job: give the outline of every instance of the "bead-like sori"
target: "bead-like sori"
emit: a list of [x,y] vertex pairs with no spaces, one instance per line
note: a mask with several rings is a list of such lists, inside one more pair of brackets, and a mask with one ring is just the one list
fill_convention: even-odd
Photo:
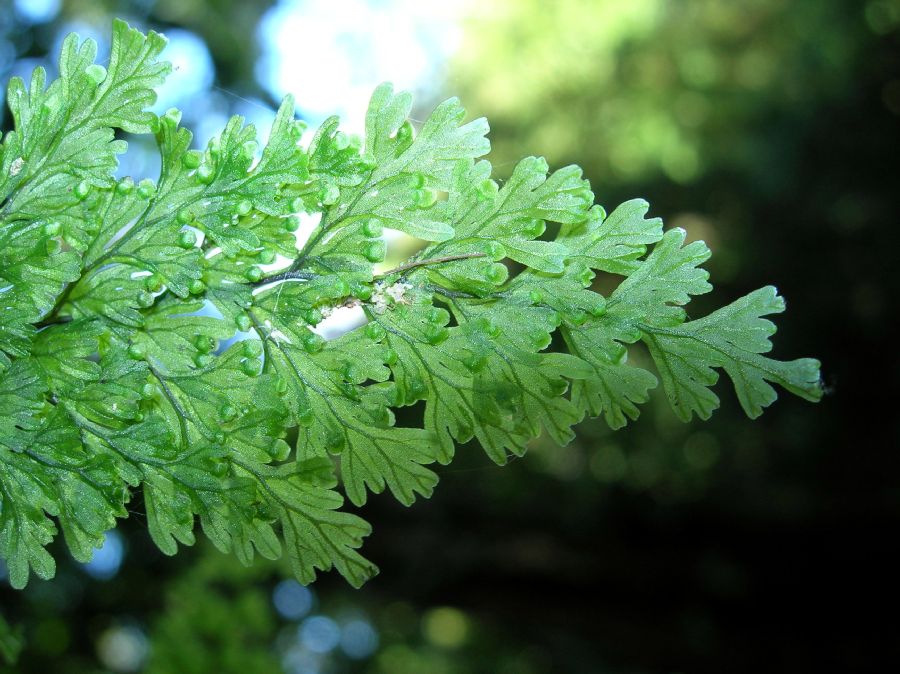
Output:
[[244,199],[238,203],[235,209],[235,214],[241,217],[248,215],[253,208],[253,204],[248,200]]
[[414,128],[409,120],[405,120],[398,129],[395,136],[397,144],[402,147],[408,146],[412,141],[414,137]]
[[545,221],[538,219],[524,221],[521,230],[522,234],[529,238],[533,239],[542,236],[546,230],[546,225]]
[[333,140],[335,148],[339,151],[343,150],[350,146],[350,142],[348,136],[343,131],[339,131],[335,133]]
[[336,185],[329,183],[323,186],[320,196],[320,199],[323,205],[333,205],[340,199],[340,190]]
[[331,297],[338,298],[345,297],[350,294],[350,285],[344,278],[338,278],[333,284],[331,290]]
[[487,179],[479,183],[476,188],[479,199],[486,200],[494,197],[499,192],[499,187],[495,180]]
[[417,375],[413,375],[407,380],[406,384],[408,397],[409,402],[421,399],[424,395],[426,391],[426,388],[422,380]]
[[376,218],[371,218],[365,222],[363,226],[363,234],[369,238],[374,238],[382,236],[383,232],[383,226],[381,221]]
[[222,421],[228,422],[232,420],[238,416],[238,410],[234,406],[229,404],[224,404],[219,411],[219,415]]
[[371,262],[381,262],[384,260],[386,252],[386,244],[381,240],[375,240],[366,245],[364,252],[364,256]]
[[506,281],[508,277],[508,269],[503,263],[494,263],[488,267],[485,273],[487,280],[496,285],[499,285]]
[[302,120],[293,120],[288,129],[290,136],[295,140],[299,140],[305,131],[309,126]]
[[360,157],[360,163],[362,167],[369,170],[374,169],[377,164],[376,160],[373,154],[369,152],[364,152]]
[[61,229],[60,222],[53,221],[45,224],[43,228],[44,234],[51,237],[56,236],[60,233]]
[[186,169],[191,170],[198,168],[201,162],[201,154],[194,150],[186,151],[182,156],[182,164]]
[[372,424],[380,428],[387,428],[391,426],[393,420],[390,413],[386,407],[379,405],[363,405],[364,414],[370,419]]
[[107,71],[105,67],[99,64],[92,64],[85,69],[85,73],[92,82],[97,85],[101,84],[106,79]]
[[[283,222],[283,226],[286,231],[292,233],[299,229],[300,223],[299,218],[294,215],[292,215],[285,218]],[[292,202],[292,210],[301,210],[299,209],[295,209]],[[301,201],[301,209],[302,207],[302,199]]]
[[433,324],[429,324],[424,331],[426,339],[430,344],[435,345],[439,344],[446,340],[449,335],[449,329]]
[[129,345],[127,352],[129,357],[135,360],[141,360],[145,357],[146,353],[144,346],[141,344],[133,343]]
[[345,438],[344,433],[335,429],[330,429],[325,433],[324,442],[325,446],[328,451],[334,453],[340,452],[344,448]]
[[138,186],[138,195],[143,199],[149,199],[156,195],[156,185],[151,179],[142,179]]
[[198,368],[204,368],[211,364],[214,360],[214,356],[212,354],[208,354],[198,353],[193,360],[195,364]]
[[585,268],[578,272],[576,278],[583,286],[587,287],[591,282],[595,276],[594,272],[589,268]]
[[534,289],[529,292],[529,298],[533,304],[541,304],[544,300],[544,295],[540,290]]
[[261,354],[263,350],[262,344],[259,339],[250,339],[248,340],[244,340],[242,344],[242,351],[244,356],[248,358],[258,358]]
[[600,317],[606,314],[607,309],[606,304],[606,300],[602,296],[598,295],[596,301],[593,307],[590,308],[590,314],[595,317]]
[[272,459],[279,462],[287,460],[290,454],[290,446],[283,439],[277,438],[273,443],[269,450],[269,453]]
[[416,207],[423,209],[431,208],[436,203],[437,199],[436,192],[430,189],[418,189],[414,194],[413,201]]
[[345,380],[351,382],[359,381],[365,377],[361,377],[361,372],[359,368],[355,366],[350,362],[346,362],[342,368],[342,375]]
[[569,321],[575,325],[583,325],[586,321],[588,317],[588,313],[582,309],[576,308],[569,313],[567,317]]
[[146,290],[152,293],[159,292],[163,285],[163,281],[161,277],[157,274],[152,274],[149,276],[145,277],[144,284]]
[[153,294],[145,290],[142,290],[136,294],[135,301],[139,307],[143,308],[147,308],[153,305],[155,298]]
[[378,322],[371,322],[366,325],[365,332],[366,337],[374,341],[379,341],[384,338],[386,331]]
[[373,293],[372,288],[368,284],[357,281],[353,281],[350,285],[350,294],[355,297],[361,300],[366,301],[370,299]]
[[189,229],[180,232],[178,241],[178,245],[182,248],[186,249],[190,249],[196,246],[197,240],[196,234],[193,230]]
[[464,357],[462,360],[463,365],[472,373],[476,373],[483,369],[487,362],[485,357],[471,353]]
[[179,210],[177,214],[176,219],[179,224],[185,225],[193,221],[194,217],[190,210],[186,208],[182,208],[184,209]]
[[276,254],[274,250],[270,249],[263,249],[257,254],[257,258],[261,264],[270,264],[275,261]]
[[323,318],[322,314],[320,310],[316,308],[310,308],[303,313],[303,317],[306,323],[313,326],[317,325],[321,322]]
[[258,143],[254,140],[250,140],[243,143],[241,153],[245,159],[252,159],[255,157],[259,147]]
[[288,390],[288,384],[287,380],[283,377],[279,375],[275,375],[274,380],[274,387],[277,394],[282,396],[286,394]]
[[182,113],[179,109],[172,107],[167,110],[163,117],[163,121],[171,127],[177,127],[180,122],[182,117]]
[[556,379],[550,380],[549,385],[550,391],[553,396],[561,396],[568,390],[569,384],[567,380],[562,378],[558,378]]
[[309,354],[317,353],[323,349],[325,340],[320,336],[312,332],[307,332],[302,338],[303,347]]
[[438,325],[444,325],[449,321],[450,315],[447,310],[439,307],[435,307],[429,310],[427,319],[431,323]]
[[414,189],[423,189],[426,184],[426,180],[425,176],[421,173],[416,172],[409,175],[409,182],[410,186]]
[[540,332],[531,336],[531,342],[534,348],[539,351],[545,349],[550,345],[552,338],[550,334],[546,332]]
[[206,335],[197,335],[194,344],[197,350],[202,354],[209,353],[215,350],[218,345],[217,340],[210,336]]
[[382,359],[385,364],[389,366],[392,366],[397,364],[399,357],[397,352],[392,348],[388,347],[384,352]]
[[352,383],[348,382],[343,382],[338,385],[344,396],[349,399],[355,401],[360,401],[361,399],[360,393],[357,386]]
[[242,313],[236,316],[235,321],[236,325],[241,332],[247,332],[250,330],[252,323],[250,318],[246,314]]
[[199,279],[195,279],[189,284],[188,289],[189,293],[193,295],[198,295],[203,293],[206,289],[206,285],[203,281]]
[[261,268],[257,266],[250,266],[246,271],[244,275],[247,280],[254,283],[260,281],[264,274]]
[[245,358],[241,360],[240,365],[241,371],[248,376],[255,376],[259,374],[262,366],[261,362],[255,358]]
[[197,168],[195,175],[198,181],[207,185],[213,182],[214,176],[214,169],[208,164],[203,164]]
[[307,405],[300,407],[297,414],[298,423],[302,426],[308,428],[312,426],[315,420],[315,416],[312,409]]
[[222,458],[217,457],[211,461],[210,470],[215,477],[224,477],[228,473],[230,465],[228,461]]
[[119,194],[124,195],[130,194],[133,190],[135,186],[133,179],[129,176],[121,179],[116,185],[116,190]]
[[147,382],[143,386],[141,390],[141,397],[144,399],[151,399],[157,396],[160,392],[159,387],[155,383]]
[[506,257],[506,250],[503,245],[496,241],[491,241],[487,243],[486,251],[487,255],[494,261],[500,261]]
[[80,201],[84,200],[88,195],[90,191],[91,185],[85,180],[83,180],[75,186],[73,191],[76,198]]

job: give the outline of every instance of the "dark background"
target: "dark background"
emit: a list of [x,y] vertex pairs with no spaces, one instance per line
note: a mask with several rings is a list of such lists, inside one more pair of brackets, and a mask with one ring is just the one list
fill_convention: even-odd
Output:
[[[649,199],[653,213],[707,241],[715,254],[709,265],[716,291],[690,309],[694,316],[767,283],[776,284],[790,303],[775,340],[777,357],[820,357],[829,395],[817,406],[784,396],[756,422],[745,419],[724,380],[718,389],[724,405],[709,423],[679,424],[658,395],[636,423],[614,434],[596,421],[585,421],[574,444],[561,450],[539,439],[526,457],[498,469],[474,446],[463,447],[432,498],[409,509],[376,497],[363,511],[375,529],[363,552],[382,568],[380,576],[356,592],[331,573],[314,583],[314,613],[342,625],[356,615],[378,633],[378,649],[369,657],[353,659],[338,648],[312,655],[297,644],[297,623],[275,611],[269,599],[284,570],[263,563],[247,571],[201,544],[168,560],[154,550],[138,512],[121,526],[125,561],[109,580],[94,579],[58,548],[59,577],[15,593],[0,579],[0,643],[25,639],[15,672],[56,672],[324,672],[438,673],[891,671],[900,666],[896,545],[899,517],[896,322],[900,114],[900,1],[644,1],[652,18],[621,17],[621,3],[575,0],[558,3],[498,2],[496,11],[465,21],[462,47],[436,74],[444,94],[460,94],[470,110],[490,118],[498,171],[527,153],[545,154],[554,166],[579,162],[607,207],[637,195]],[[123,15],[145,27],[190,29],[208,44],[225,113],[249,98],[271,106],[278,98],[253,78],[260,51],[254,27],[270,2],[68,2],[40,22],[0,0],[0,67],[4,81],[24,58],[41,58],[54,48],[59,30],[75,19],[108,31],[108,16]]]

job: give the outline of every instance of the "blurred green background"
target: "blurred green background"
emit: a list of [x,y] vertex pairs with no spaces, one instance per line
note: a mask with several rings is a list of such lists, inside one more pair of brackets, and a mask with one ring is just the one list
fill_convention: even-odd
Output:
[[[51,62],[63,36],[73,30],[105,43],[112,15],[167,33],[176,70],[158,107],[181,106],[201,141],[218,131],[229,114],[244,114],[265,132],[281,94],[296,92],[300,114],[313,123],[337,111],[358,131],[369,91],[385,78],[419,93],[419,120],[439,98],[458,93],[472,113],[490,117],[496,169],[503,177],[522,154],[544,154],[553,166],[580,163],[606,207],[642,195],[665,221],[707,241],[715,253],[709,265],[719,305],[764,284],[775,283],[791,303],[776,340],[776,355],[821,357],[830,393],[818,407],[785,397],[756,422],[747,421],[722,382],[723,407],[708,424],[681,425],[658,395],[636,424],[614,434],[594,420],[581,424],[578,440],[564,450],[538,439],[529,455],[500,469],[476,447],[464,447],[431,500],[407,510],[385,497],[373,499],[363,511],[376,530],[364,550],[383,572],[358,592],[330,573],[306,589],[287,579],[284,567],[261,563],[248,570],[202,545],[166,559],[152,546],[140,511],[120,526],[88,566],[62,561],[57,578],[14,593],[0,576],[0,663],[18,653],[14,673],[114,673],[463,674],[893,671],[900,665],[896,539],[900,522],[896,396],[897,233],[900,222],[900,0],[496,0],[476,2],[394,0],[0,0],[0,72],[3,80]],[[153,175],[153,157],[137,143],[122,172]],[[691,310],[698,316],[712,306],[702,297]]]

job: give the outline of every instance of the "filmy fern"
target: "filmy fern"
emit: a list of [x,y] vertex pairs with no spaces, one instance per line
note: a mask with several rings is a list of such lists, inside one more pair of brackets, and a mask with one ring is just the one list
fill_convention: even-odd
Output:
[[[710,255],[702,241],[686,244],[683,230],[665,231],[643,201],[629,201],[606,215],[576,166],[549,173],[542,158],[523,159],[502,188],[492,179],[485,119],[463,123],[464,111],[455,99],[442,103],[417,132],[409,120],[411,97],[382,84],[371,97],[364,140],[340,132],[336,117],[326,121],[307,145],[290,97],[279,109],[266,147],[259,149],[254,128],[237,116],[200,152],[174,109],[159,117],[148,110],[170,66],[158,59],[166,40],[116,21],[108,67],[95,64],[96,45],[72,35],[63,43],[58,79],[48,85],[39,67],[28,85],[14,77],[7,93],[15,127],[3,136],[0,184],[0,547],[13,586],[54,575],[55,561],[45,549],[60,528],[75,559],[86,562],[140,490],[151,537],[166,555],[194,542],[196,517],[214,545],[250,564],[255,552],[272,559],[286,553],[298,580],[310,583],[317,569],[336,568],[356,587],[377,570],[356,551],[371,527],[356,515],[340,511],[344,494],[357,506],[386,488],[404,505],[431,494],[438,477],[429,465],[450,462],[456,445],[476,438],[493,461],[503,463],[542,431],[565,444],[584,415],[601,416],[615,429],[636,418],[657,378],[626,359],[634,343],[645,343],[676,415],[708,418],[719,402],[712,390],[721,369],[730,375],[745,413],[754,418],[777,397],[772,382],[811,401],[821,397],[817,360],[776,361],[766,356],[775,327],[764,317],[785,309],[773,287],[761,289],[703,318],[687,321],[684,304],[711,289],[701,265]],[[116,131],[155,135],[162,162],[158,181],[113,178],[124,143]],[[385,258],[384,227],[422,239],[423,248],[400,267],[376,275],[374,266]],[[362,309],[367,324],[328,341],[314,327],[342,305]],[[393,410],[425,401],[422,427],[398,427]],[[623,279],[607,298],[591,289],[596,271]],[[321,216],[302,247],[295,236],[300,212]]]

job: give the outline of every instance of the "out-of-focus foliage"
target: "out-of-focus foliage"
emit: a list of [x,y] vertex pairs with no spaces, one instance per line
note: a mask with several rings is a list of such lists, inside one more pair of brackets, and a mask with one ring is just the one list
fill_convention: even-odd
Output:
[[24,644],[22,636],[23,629],[21,626],[15,627],[11,626],[1,614],[0,617],[0,660],[9,665],[15,663]]
[[249,568],[233,564],[226,558],[209,550],[196,564],[166,588],[165,608],[149,632],[152,648],[145,672],[149,674],[206,674],[210,672],[225,674],[244,674],[279,671],[279,662],[273,649],[277,619],[272,609],[264,580],[271,574],[271,568],[264,564]]
[[[814,2],[703,0],[635,0],[628,2],[598,2],[594,0],[559,0],[550,10],[542,0],[496,0],[468,24],[462,48],[452,70],[466,97],[488,113],[495,131],[495,154],[512,161],[514,144],[526,142],[557,164],[578,157],[589,175],[620,185],[661,174],[678,182],[690,182],[714,170],[751,170],[767,147],[766,135],[778,132],[777,123],[782,116],[812,118],[817,107],[843,95],[861,45],[845,24],[847,11],[842,3]],[[735,133],[758,115],[766,115],[772,123],[751,133]],[[898,13],[895,2],[869,3],[872,12]]]

